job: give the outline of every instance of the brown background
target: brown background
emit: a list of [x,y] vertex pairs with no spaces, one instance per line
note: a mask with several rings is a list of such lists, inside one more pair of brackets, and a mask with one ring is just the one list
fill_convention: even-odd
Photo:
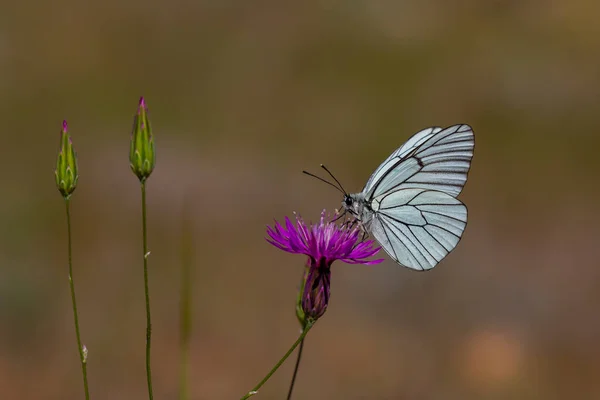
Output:
[[[73,198],[74,259],[83,339],[89,350],[89,374],[92,399],[145,399],[144,320],[140,230],[139,187],[128,166],[128,143],[132,118],[140,94],[147,97],[157,144],[157,167],[149,182],[150,279],[154,321],[155,399],[177,399],[179,275],[183,218],[193,225],[194,267],[194,327],[191,360],[193,399],[238,399],[258,381],[296,338],[298,328],[293,309],[304,257],[279,252],[263,240],[265,225],[298,211],[309,220],[340,205],[340,194],[299,172],[326,162],[349,190],[358,191],[378,164],[414,132],[430,125],[472,124],[476,134],[475,156],[469,180],[461,198],[469,207],[469,223],[460,246],[434,271],[420,274],[387,262],[373,267],[333,264],[331,307],[309,336],[294,399],[600,399],[600,311],[598,176],[600,53],[599,2],[582,0],[560,1],[239,1],[3,1],[0,16],[0,176],[0,399],[83,399],[68,291],[64,208],[52,177],[61,121],[68,118],[79,158],[80,182]],[[293,362],[287,363],[272,379],[256,399],[281,399],[287,389]]]

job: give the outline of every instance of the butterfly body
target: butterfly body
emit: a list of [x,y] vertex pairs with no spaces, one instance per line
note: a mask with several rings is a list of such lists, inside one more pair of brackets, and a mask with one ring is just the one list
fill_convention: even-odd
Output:
[[365,231],[372,234],[390,256],[399,264],[417,270],[430,270],[456,247],[466,226],[467,214],[466,206],[456,198],[461,191],[466,181],[474,149],[474,133],[468,125],[460,124],[443,129],[438,127],[428,128],[416,133],[402,146],[394,152],[377,168],[360,193],[345,194],[342,203],[345,210],[355,217]]

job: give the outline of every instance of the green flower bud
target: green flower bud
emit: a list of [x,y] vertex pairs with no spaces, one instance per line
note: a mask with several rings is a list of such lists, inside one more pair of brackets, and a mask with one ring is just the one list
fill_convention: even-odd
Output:
[[151,128],[147,113],[147,108],[143,97],[140,99],[137,113],[134,118],[134,124],[131,138],[130,155],[130,166],[135,175],[143,182],[149,177],[155,166],[155,151]]
[[78,176],[78,170],[76,153],[75,153],[70,135],[68,133],[68,126],[66,121],[63,121],[60,142],[60,146],[55,173],[57,187],[65,199],[68,199],[75,189],[77,184]]

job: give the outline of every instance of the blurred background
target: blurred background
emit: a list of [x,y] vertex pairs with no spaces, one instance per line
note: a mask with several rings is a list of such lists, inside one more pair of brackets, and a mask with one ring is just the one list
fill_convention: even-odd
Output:
[[[72,200],[75,278],[83,341],[89,350],[88,370],[92,399],[147,399],[144,363],[145,318],[141,252],[140,189],[128,165],[130,128],[140,95],[146,96],[157,145],[157,167],[148,182],[150,281],[154,327],[153,372],[156,399],[177,399],[180,273],[184,222],[188,224],[193,250],[193,337],[191,345],[191,399],[237,399],[255,385],[292,344],[300,330],[293,310],[305,258],[279,251],[265,242],[265,226],[299,211],[307,220],[316,220],[321,210],[340,207],[340,193],[300,173],[303,168],[319,173],[319,163],[326,163],[349,191],[359,191],[378,164],[413,133],[428,126],[467,123],[475,129],[476,143],[471,173],[461,199],[469,206],[469,223],[459,247],[431,273],[417,273],[388,261],[376,266],[333,264],[330,308],[308,336],[294,399],[600,399],[600,292],[599,129],[600,47],[599,3],[585,0],[525,1],[438,0],[370,1],[106,1],[99,2],[22,0],[2,3],[0,19],[0,114],[2,122],[0,223],[0,399],[82,399],[83,395],[67,278],[67,249],[64,207],[53,177],[62,120],[67,118],[79,157],[80,181]],[[286,394],[293,367],[291,358],[264,387],[256,399],[281,399]]]

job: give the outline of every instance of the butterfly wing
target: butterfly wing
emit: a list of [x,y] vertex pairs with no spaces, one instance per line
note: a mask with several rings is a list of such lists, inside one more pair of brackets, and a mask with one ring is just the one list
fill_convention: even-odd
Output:
[[386,172],[396,164],[398,160],[404,158],[406,154],[424,142],[436,133],[442,130],[442,127],[430,127],[422,130],[416,133],[410,138],[399,148],[390,155],[375,171],[371,176],[365,186],[362,192],[367,193],[372,188],[374,184],[378,182]]
[[467,208],[462,202],[447,193],[419,188],[399,190],[376,197],[371,204],[373,214],[367,228],[390,256],[401,265],[417,270],[428,270],[434,267],[448,254],[454,249],[459,242],[466,225],[467,217]]
[[455,197],[461,192],[466,180],[473,154],[474,144],[474,135],[472,130],[468,125],[460,124],[443,129],[436,127],[423,130],[415,134],[402,146],[393,153],[378,167],[365,186],[363,192],[367,200],[401,189],[410,188],[420,188],[440,191]]

